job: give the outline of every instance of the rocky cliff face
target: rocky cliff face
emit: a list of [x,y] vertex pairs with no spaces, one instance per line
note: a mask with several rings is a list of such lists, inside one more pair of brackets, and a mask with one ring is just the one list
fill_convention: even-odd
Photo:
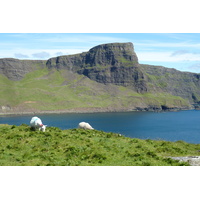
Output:
[[134,67],[138,66],[138,59],[136,54],[134,51],[133,44],[131,43],[113,43],[109,44],[99,45],[89,50],[90,51],[86,54],[86,58],[85,63],[87,67],[105,66],[112,66],[119,67],[123,65],[124,66],[131,67],[135,66]]
[[61,56],[56,58],[52,58],[47,61],[47,66],[50,70],[51,68],[62,69],[67,69],[77,73],[82,74],[95,81],[100,83],[107,84],[111,84],[124,86],[129,87],[138,92],[142,93],[147,91],[147,87],[146,83],[145,76],[142,72],[139,67],[138,59],[133,47],[133,43],[113,43],[107,44],[97,46],[91,49],[85,53],[68,56]]
[[25,60],[21,60],[10,58],[3,58],[5,59],[0,59],[0,74],[2,74],[9,78],[11,80],[17,81],[22,79],[24,76],[24,75],[37,69],[37,67],[45,67],[45,61],[37,61]]
[[17,81],[21,80],[26,74],[40,68],[44,68],[46,67],[50,70],[55,69],[59,71],[66,70],[63,75],[70,72],[75,74],[82,75],[98,83],[106,85],[112,85],[123,86],[141,94],[148,93],[156,94],[157,93],[164,93],[176,96],[179,96],[187,100],[192,104],[196,103],[200,104],[200,74],[181,72],[177,70],[163,67],[148,65],[142,65],[138,63],[138,59],[132,43],[111,43],[109,44],[103,44],[95,47],[86,52],[79,54],[55,57],[45,61],[24,60],[12,59],[13,58],[0,59],[0,74],[2,74],[9,78],[10,80]]
[[128,87],[135,91],[140,93],[144,93],[148,91],[147,82],[147,78],[145,74],[141,71],[136,53],[134,52],[134,48],[132,43],[112,43],[108,44],[99,45],[91,49],[87,52],[79,54],[63,56],[52,58],[46,61],[22,60],[14,59],[12,58],[0,59],[0,73],[4,75],[10,79],[15,81],[20,80],[28,73],[35,70],[39,67],[48,67],[48,69],[69,70],[75,73],[81,74],[86,76],[92,80],[100,83],[107,84],[111,84],[123,86]]

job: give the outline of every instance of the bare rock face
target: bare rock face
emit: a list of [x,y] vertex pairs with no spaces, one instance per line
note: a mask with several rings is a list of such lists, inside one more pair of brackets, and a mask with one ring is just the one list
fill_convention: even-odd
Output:
[[62,56],[51,58],[48,61],[47,59],[46,65],[49,69],[53,69],[54,68],[58,70],[66,69],[71,71],[75,72],[85,65],[85,53],[80,53],[82,54],[78,54],[72,55]]
[[139,67],[138,59],[133,47],[133,43],[111,43],[107,44],[99,45],[91,49],[87,52],[80,54],[73,55],[69,56],[62,56],[55,58],[49,59],[47,62],[47,67],[50,68],[63,69],[67,69],[77,73],[82,74],[95,81],[100,83],[107,84],[111,84],[124,86],[129,87],[138,92],[147,92],[147,88],[145,79],[145,75],[142,72]]
[[134,52],[134,48],[132,43],[112,43],[110,44],[100,45],[90,49],[86,56],[86,67],[77,72],[85,75],[91,79],[101,83],[119,85],[129,87],[136,91],[142,93],[147,91],[147,89],[145,77],[139,67],[138,59],[136,53]]
[[6,75],[5,76],[9,79],[15,81],[21,80],[24,76],[26,74],[35,70],[39,65],[40,67],[42,66],[44,67],[45,66],[45,62],[43,61],[37,61],[25,60],[21,60],[10,58],[3,58],[5,59],[0,59],[0,74]]
[[39,67],[47,67],[50,69],[54,68],[58,70],[69,70],[75,73],[87,76],[90,79],[100,83],[107,84],[111,84],[129,87],[135,91],[140,93],[147,92],[147,88],[146,79],[144,74],[141,70],[139,66],[138,59],[136,54],[132,43],[112,43],[106,44],[99,45],[93,48],[86,52],[79,54],[63,56],[52,58],[46,61],[28,60],[21,60],[10,58],[0,59],[0,74],[3,74],[11,80],[17,81],[22,79],[26,74],[35,70]]
[[101,65],[102,66],[112,66],[119,67],[123,65],[124,66],[130,67],[133,66],[138,66],[138,59],[136,54],[134,51],[133,44],[131,43],[109,43],[111,44],[107,44],[99,45],[89,50],[89,51],[86,56],[86,63],[85,63],[87,67],[92,67]]

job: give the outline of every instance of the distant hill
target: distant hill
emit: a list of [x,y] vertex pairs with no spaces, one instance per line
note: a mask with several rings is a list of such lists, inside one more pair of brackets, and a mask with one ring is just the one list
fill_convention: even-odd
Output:
[[200,75],[195,73],[183,72],[173,69],[157,66],[139,64],[137,56],[132,43],[112,43],[99,45],[86,52],[78,54],[54,57],[47,60],[21,60],[10,58],[0,59],[0,113],[39,112],[88,112],[140,110],[153,111],[165,110],[188,109],[198,105],[200,101]]

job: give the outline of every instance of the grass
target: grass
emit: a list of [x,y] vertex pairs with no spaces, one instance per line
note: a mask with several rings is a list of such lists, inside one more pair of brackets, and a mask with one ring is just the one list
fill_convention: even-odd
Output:
[[[145,65],[140,65],[148,81],[148,88],[153,91],[155,91],[155,87],[158,90],[168,92],[174,95],[183,97],[184,98],[190,100],[191,103],[194,99],[191,98],[191,93],[196,93],[196,97],[195,102],[197,102],[200,100],[199,95],[199,90],[198,79],[193,75],[195,74],[185,72],[181,72],[174,69],[171,69],[159,66]],[[187,92],[190,91],[190,94]]]
[[121,86],[109,85],[104,85],[91,80],[81,75],[71,73],[64,70],[56,71],[58,70],[49,70],[46,68],[42,68],[27,74],[21,81],[12,81],[1,75],[0,76],[0,105],[5,106],[9,105],[11,107],[25,111],[34,110],[38,111],[52,110],[56,111],[57,110],[79,108],[108,108],[131,109],[135,107],[140,107],[142,101],[144,106],[153,105],[162,106],[160,105],[175,106],[188,106],[188,103],[184,99],[167,94],[155,93],[157,94],[140,94],[135,92],[130,88],[126,88]]
[[156,101],[157,103],[155,104],[159,105],[163,105],[169,107],[184,106],[188,106],[188,102],[182,98],[178,96],[174,96],[168,93],[153,93],[155,94],[149,93],[147,93],[142,96],[147,98],[143,100],[145,101],[146,99],[148,103],[149,100],[150,102],[151,100],[154,105]]
[[22,124],[21,126],[9,125],[0,125],[0,166],[186,166],[190,164],[183,162],[179,162],[168,157],[171,156],[195,156],[200,155],[199,148],[200,150],[200,144],[192,144],[181,141],[172,142],[157,140],[144,140],[125,137],[115,133],[99,131],[97,130],[90,130],[74,129],[64,130],[54,127],[48,127],[46,132],[32,131],[28,125]]

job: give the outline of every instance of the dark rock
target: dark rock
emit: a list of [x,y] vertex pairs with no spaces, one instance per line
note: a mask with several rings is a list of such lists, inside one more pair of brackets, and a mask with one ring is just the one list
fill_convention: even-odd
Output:
[[133,44],[131,43],[109,43],[111,44],[107,44],[99,45],[89,50],[89,51],[86,55],[86,59],[85,63],[87,67],[98,67],[99,65],[102,66],[113,66],[117,67],[124,66],[130,67],[134,66],[138,66],[138,60],[137,56],[134,51]]
[[70,70],[79,74],[82,74],[95,81],[100,83],[107,84],[111,84],[131,87],[135,91],[143,93],[143,92],[147,92],[146,82],[144,73],[140,70],[137,56],[134,50],[132,43],[113,43],[107,44],[99,45],[91,49],[85,53],[68,56],[61,56],[56,58],[52,58],[47,61],[47,66],[50,70],[52,68],[61,69],[65,69]]
[[46,65],[49,69],[56,68],[58,70],[66,69],[71,71],[75,72],[80,69],[84,64],[85,66],[85,57],[86,53],[81,53],[83,54],[78,54],[66,56],[61,56],[49,59],[48,61],[47,59]]

